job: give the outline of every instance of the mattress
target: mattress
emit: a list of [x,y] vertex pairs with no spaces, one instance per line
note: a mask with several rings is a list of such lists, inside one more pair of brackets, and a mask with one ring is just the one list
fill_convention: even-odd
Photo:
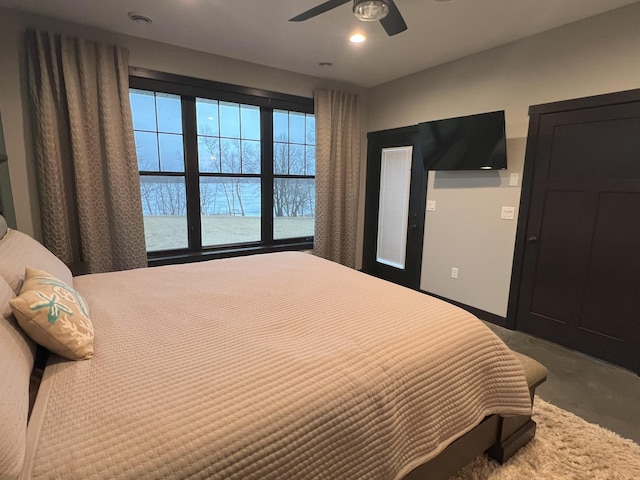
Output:
[[75,277],[74,285],[87,301],[95,333],[94,358],[76,363],[51,356],[27,431],[27,458],[22,478],[93,479],[103,478],[242,479],[398,479],[435,455],[490,414],[529,415],[531,410],[529,393],[520,361],[483,323],[465,311],[434,298],[303,253],[289,252]]

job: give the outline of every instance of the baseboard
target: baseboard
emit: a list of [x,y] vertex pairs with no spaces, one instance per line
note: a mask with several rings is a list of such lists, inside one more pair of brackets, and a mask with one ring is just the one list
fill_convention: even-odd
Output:
[[436,294],[421,290],[421,292],[429,295],[452,304],[461,308],[471,313],[476,316],[480,319],[505,328],[509,328],[507,325],[507,318],[467,305],[441,296]]

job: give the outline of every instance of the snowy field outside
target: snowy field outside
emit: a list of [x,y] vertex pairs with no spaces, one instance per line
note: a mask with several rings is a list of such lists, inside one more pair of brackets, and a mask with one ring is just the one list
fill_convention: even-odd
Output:
[[[203,246],[214,246],[255,241],[259,241],[261,236],[261,219],[257,216],[214,215],[210,216],[202,216],[202,234]],[[176,215],[145,215],[144,220],[147,251],[155,251],[188,248],[186,216]],[[274,217],[274,239],[314,236],[314,217]]]

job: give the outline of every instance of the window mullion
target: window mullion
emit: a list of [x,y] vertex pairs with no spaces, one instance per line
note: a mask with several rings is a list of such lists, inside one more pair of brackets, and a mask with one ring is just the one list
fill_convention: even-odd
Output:
[[261,165],[261,235],[263,243],[269,244],[273,243],[273,191],[274,187],[273,156],[274,147],[273,144],[273,109],[269,107],[261,107],[260,112]]
[[201,220],[199,176],[198,153],[197,124],[195,98],[190,96],[181,96],[182,110],[182,117],[184,141],[185,170],[186,180],[187,206],[187,217],[189,244],[189,249],[197,251],[202,250]]

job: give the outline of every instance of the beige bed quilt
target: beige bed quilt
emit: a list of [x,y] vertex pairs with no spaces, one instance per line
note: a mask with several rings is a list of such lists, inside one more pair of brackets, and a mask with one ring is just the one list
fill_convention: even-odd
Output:
[[438,453],[455,438],[475,427],[488,413],[530,414],[530,398],[520,362],[486,326],[464,311],[426,295],[397,286],[304,253],[278,253],[231,259],[78,277],[73,284],[87,300],[95,332],[94,358],[79,362],[55,359],[47,368],[28,430],[27,462],[22,478],[45,479],[149,478],[198,479],[397,479]]

